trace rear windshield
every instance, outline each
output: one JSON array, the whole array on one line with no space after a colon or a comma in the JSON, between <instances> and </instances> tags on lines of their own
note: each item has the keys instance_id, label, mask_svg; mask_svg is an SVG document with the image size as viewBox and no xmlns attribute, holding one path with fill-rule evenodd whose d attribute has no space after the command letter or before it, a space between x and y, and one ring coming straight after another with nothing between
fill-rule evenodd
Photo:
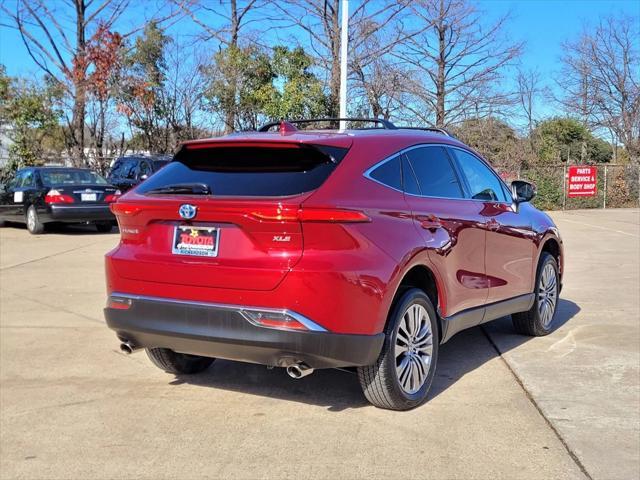
<instances>
[{"instance_id":1,"label":"rear windshield","mask_svg":"<svg viewBox=\"0 0 640 480\"><path fill-rule=\"evenodd\" d=\"M58 185L85 185L103 185L108 183L103 177L91 171L85 170L75 170L67 169L53 170L47 169L40 172L42 182L45 186Z\"/></svg>"},{"instance_id":2,"label":"rear windshield","mask_svg":"<svg viewBox=\"0 0 640 480\"><path fill-rule=\"evenodd\" d=\"M169 164L139 186L137 192L143 194L174 185L189 184L206 184L212 195L231 196L285 196L299 194L317 189L328 177L346 153L346 149L320 146L314 147L304 145L300 147L224 147L181 150Z\"/></svg>"}]
</instances>

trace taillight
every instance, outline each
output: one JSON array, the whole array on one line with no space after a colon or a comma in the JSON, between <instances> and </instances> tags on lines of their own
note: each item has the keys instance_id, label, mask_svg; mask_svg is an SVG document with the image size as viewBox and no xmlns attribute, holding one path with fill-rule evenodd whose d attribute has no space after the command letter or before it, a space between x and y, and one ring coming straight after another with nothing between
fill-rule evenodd
<instances>
[{"instance_id":1,"label":"taillight","mask_svg":"<svg viewBox=\"0 0 640 480\"><path fill-rule=\"evenodd\" d=\"M300 209L298 215L301 222L326 222L337 223L368 222L372 220L367 215L360 211L353 210L333 209Z\"/></svg>"},{"instance_id":2,"label":"taillight","mask_svg":"<svg viewBox=\"0 0 640 480\"><path fill-rule=\"evenodd\" d=\"M367 222L372 221L367 215L360 211L354 210L330 208L301 208L297 210L291 208L277 207L272 207L254 211L250 214L259 220L268 221L279 221L283 222L288 221L313 222L344 223L351 223Z\"/></svg>"},{"instance_id":3,"label":"taillight","mask_svg":"<svg viewBox=\"0 0 640 480\"><path fill-rule=\"evenodd\" d=\"M123 203L112 203L110 206L110 211L116 215L132 216L135 215L141 211L142 207L134 205Z\"/></svg>"},{"instance_id":4,"label":"taillight","mask_svg":"<svg viewBox=\"0 0 640 480\"><path fill-rule=\"evenodd\" d=\"M107 203L111 203L116 202L121 195L121 191L120 190L116 190L113 194L106 195L104 199L105 202Z\"/></svg>"},{"instance_id":5,"label":"taillight","mask_svg":"<svg viewBox=\"0 0 640 480\"><path fill-rule=\"evenodd\" d=\"M114 201L109 204L110 211L116 216L116 218L121 236L121 241L124 243L138 243L143 240L142 231L143 233L145 220L136 215L143 210L143 206L134 205L121 201Z\"/></svg>"},{"instance_id":6,"label":"taillight","mask_svg":"<svg viewBox=\"0 0 640 480\"><path fill-rule=\"evenodd\" d=\"M52 189L45 195L45 203L50 204L65 204L74 203L75 201L73 197L69 195L63 194L56 189Z\"/></svg>"}]
</instances>

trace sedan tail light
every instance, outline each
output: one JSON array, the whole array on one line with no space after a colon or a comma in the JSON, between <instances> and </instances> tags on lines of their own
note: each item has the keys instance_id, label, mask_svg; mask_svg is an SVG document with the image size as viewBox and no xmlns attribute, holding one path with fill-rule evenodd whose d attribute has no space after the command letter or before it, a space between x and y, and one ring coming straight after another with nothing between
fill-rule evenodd
<instances>
[{"instance_id":1,"label":"sedan tail light","mask_svg":"<svg viewBox=\"0 0 640 480\"><path fill-rule=\"evenodd\" d=\"M120 190L116 190L113 194L106 195L104 199L105 202L110 203L116 202L118 199L122 194Z\"/></svg>"},{"instance_id":2,"label":"sedan tail light","mask_svg":"<svg viewBox=\"0 0 640 480\"><path fill-rule=\"evenodd\" d=\"M45 196L45 203L50 204L65 204L74 203L75 201L73 197L69 195L64 194L55 189L51 189Z\"/></svg>"}]
</instances>

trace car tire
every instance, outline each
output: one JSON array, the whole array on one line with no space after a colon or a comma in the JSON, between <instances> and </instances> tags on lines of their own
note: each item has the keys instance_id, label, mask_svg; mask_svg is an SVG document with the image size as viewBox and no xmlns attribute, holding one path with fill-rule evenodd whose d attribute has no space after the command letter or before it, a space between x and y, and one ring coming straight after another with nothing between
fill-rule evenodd
<instances>
[{"instance_id":1,"label":"car tire","mask_svg":"<svg viewBox=\"0 0 640 480\"><path fill-rule=\"evenodd\" d=\"M96 230L100 233L109 233L111 232L113 228L113 224L110 222L106 223L97 223L95 224Z\"/></svg>"},{"instance_id":2,"label":"car tire","mask_svg":"<svg viewBox=\"0 0 640 480\"><path fill-rule=\"evenodd\" d=\"M165 372L173 374L192 374L199 373L205 370L212 364L215 359L213 358L178 353L166 348L151 348L145 350L152 363Z\"/></svg>"},{"instance_id":3,"label":"car tire","mask_svg":"<svg viewBox=\"0 0 640 480\"><path fill-rule=\"evenodd\" d=\"M44 233L45 228L44 224L40 222L36 209L34 205L30 205L27 211L25 220L27 228L30 233L35 235Z\"/></svg>"},{"instance_id":4,"label":"car tire","mask_svg":"<svg viewBox=\"0 0 640 480\"><path fill-rule=\"evenodd\" d=\"M543 252L538 265L536 275L535 292L534 290L535 299L533 305L529 311L512 314L512 319L513 325L517 333L530 336L541 336L548 335L553 329L553 321L558 302L559 292L559 279L558 266L554 257L547 252Z\"/></svg>"},{"instance_id":5,"label":"car tire","mask_svg":"<svg viewBox=\"0 0 640 480\"><path fill-rule=\"evenodd\" d=\"M408 410L418 406L425 401L435 374L438 355L439 338L436 312L428 296L421 290L415 288L404 292L393 308L385 329L385 339L382 350L375 364L370 366L358 367L358 377L365 396L369 402L378 407L393 410Z\"/></svg>"}]
</instances>

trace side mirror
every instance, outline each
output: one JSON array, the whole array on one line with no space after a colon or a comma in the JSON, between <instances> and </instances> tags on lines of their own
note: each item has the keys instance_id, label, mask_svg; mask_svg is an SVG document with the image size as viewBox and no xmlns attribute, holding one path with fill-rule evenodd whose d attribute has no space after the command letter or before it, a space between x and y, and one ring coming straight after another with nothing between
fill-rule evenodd
<instances>
[{"instance_id":1,"label":"side mirror","mask_svg":"<svg viewBox=\"0 0 640 480\"><path fill-rule=\"evenodd\" d=\"M535 197L536 193L536 189L534 185L528 182L520 180L516 180L511 183L511 188L515 203L522 203L531 201Z\"/></svg>"}]
</instances>

